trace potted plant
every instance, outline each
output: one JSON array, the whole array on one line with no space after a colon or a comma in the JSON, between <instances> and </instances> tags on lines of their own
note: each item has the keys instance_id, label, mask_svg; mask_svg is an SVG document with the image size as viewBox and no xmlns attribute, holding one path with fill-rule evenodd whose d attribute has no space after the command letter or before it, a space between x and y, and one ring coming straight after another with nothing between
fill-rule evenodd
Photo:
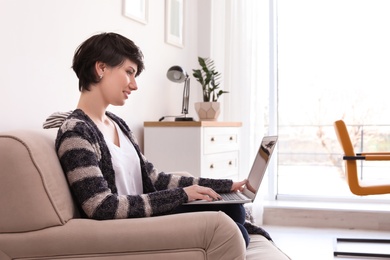
<instances>
[{"instance_id":1,"label":"potted plant","mask_svg":"<svg viewBox=\"0 0 390 260\"><path fill-rule=\"evenodd\" d=\"M211 121L217 120L220 113L220 104L218 100L221 95L229 92L219 89L221 73L216 71L214 62L211 58L206 58L198 57L198 61L201 68L193 70L193 75L197 81L201 84L202 88L203 98L203 102L199 102L195 103L195 108L198 114L200 120L204 120Z\"/></svg>"}]
</instances>

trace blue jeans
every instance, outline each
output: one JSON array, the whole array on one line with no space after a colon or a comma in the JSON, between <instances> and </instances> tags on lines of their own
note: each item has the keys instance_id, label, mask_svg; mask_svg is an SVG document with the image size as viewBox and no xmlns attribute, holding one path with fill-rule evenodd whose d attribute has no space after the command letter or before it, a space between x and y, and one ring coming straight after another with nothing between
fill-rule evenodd
<instances>
[{"instance_id":1,"label":"blue jeans","mask_svg":"<svg viewBox=\"0 0 390 260\"><path fill-rule=\"evenodd\" d=\"M173 214L184 213L204 211L221 211L228 215L233 221L235 221L241 232L245 241L247 247L250 241L249 235L247 231L244 226L245 220L245 209L243 204L208 204L206 205L183 205L178 207L172 212Z\"/></svg>"}]
</instances>

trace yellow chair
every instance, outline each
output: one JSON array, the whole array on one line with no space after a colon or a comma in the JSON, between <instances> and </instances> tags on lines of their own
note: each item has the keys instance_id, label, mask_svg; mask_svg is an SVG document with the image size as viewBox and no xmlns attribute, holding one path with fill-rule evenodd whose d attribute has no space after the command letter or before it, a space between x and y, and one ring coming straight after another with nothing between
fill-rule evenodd
<instances>
[{"instance_id":1,"label":"yellow chair","mask_svg":"<svg viewBox=\"0 0 390 260\"><path fill-rule=\"evenodd\" d=\"M346 126L343 120L337 120L334 124L335 129L338 140L344 152L343 160L345 161L345 171L349 187L352 193L356 195L373 195L386 194L390 193L390 181L387 183L376 182L361 180L358 175L357 160L374 161L390 161L390 152L364 152L356 154ZM366 243L390 243L390 239L370 239L348 238L337 238L336 243L336 247L334 251L334 256L352 256L375 257L379 257L390 258L390 254L384 254L353 252L337 251L337 242Z\"/></svg>"},{"instance_id":2,"label":"yellow chair","mask_svg":"<svg viewBox=\"0 0 390 260\"><path fill-rule=\"evenodd\" d=\"M343 120L337 120L334 124L338 140L344 152L343 158L345 161L345 170L349 187L352 193L356 195L373 195L386 194L390 193L390 182L385 184L383 183L360 180L358 175L357 166L357 160L376 161L390 161L390 152L364 152L355 154L354 148L352 143L346 126Z\"/></svg>"}]
</instances>

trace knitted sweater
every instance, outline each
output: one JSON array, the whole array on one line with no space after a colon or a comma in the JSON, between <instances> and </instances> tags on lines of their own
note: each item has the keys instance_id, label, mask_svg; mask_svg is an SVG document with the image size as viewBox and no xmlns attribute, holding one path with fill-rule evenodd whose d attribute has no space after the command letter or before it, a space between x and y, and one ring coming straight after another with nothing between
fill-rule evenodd
<instances>
[{"instance_id":1,"label":"knitted sweater","mask_svg":"<svg viewBox=\"0 0 390 260\"><path fill-rule=\"evenodd\" d=\"M230 191L232 184L232 180L217 180L202 178L176 176L158 171L144 156L141 152L132 133L124 121L110 112L105 114L116 122L134 146L140 160L142 176L143 194L139 195L118 195L115 183L115 175L109 150L102 134L92 120L82 111L82 110L78 109L71 113L58 130L56 141L56 150L64 172L65 173L73 195L78 204L89 218L100 219L128 218L145 217L167 214L183 203L189 201L183 187L195 184L212 188L217 192L221 193Z\"/></svg>"}]
</instances>

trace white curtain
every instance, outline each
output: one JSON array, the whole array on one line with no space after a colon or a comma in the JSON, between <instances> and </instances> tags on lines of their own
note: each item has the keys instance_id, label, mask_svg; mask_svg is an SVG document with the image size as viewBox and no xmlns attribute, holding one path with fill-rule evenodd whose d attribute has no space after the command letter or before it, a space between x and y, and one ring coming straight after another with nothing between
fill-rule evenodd
<instances>
[{"instance_id":1,"label":"white curtain","mask_svg":"<svg viewBox=\"0 0 390 260\"><path fill-rule=\"evenodd\" d=\"M260 0L230 0L226 2L225 28L224 69L224 86L229 92L224 98L224 110L225 120L234 121L240 121L243 123L241 144L242 142L241 171L245 178L245 176L249 170L260 141L267 130L264 125L268 124L269 74L269 42L268 1ZM249 155L245 153L249 151ZM220 48L220 45L215 47Z\"/></svg>"},{"instance_id":2,"label":"white curtain","mask_svg":"<svg viewBox=\"0 0 390 260\"><path fill-rule=\"evenodd\" d=\"M224 32L223 39L214 39L214 41L212 53L224 60L223 64L224 68L224 88L230 93L223 96L224 108L224 121L240 121L243 125L241 134L240 165L240 178L245 178L249 171L262 137L267 133L268 129L265 127L268 123L269 83L269 2L264 0L229 0L227 1L214 1L214 12L219 14L215 16L220 20L222 8L225 12L224 21ZM262 223L262 195L255 203L257 211L256 222ZM267 187L267 181L264 181L262 187ZM216 33L212 34L221 37L221 33ZM221 28L220 23L216 22L219 28ZM264 189L263 194L268 192Z\"/></svg>"}]
</instances>

